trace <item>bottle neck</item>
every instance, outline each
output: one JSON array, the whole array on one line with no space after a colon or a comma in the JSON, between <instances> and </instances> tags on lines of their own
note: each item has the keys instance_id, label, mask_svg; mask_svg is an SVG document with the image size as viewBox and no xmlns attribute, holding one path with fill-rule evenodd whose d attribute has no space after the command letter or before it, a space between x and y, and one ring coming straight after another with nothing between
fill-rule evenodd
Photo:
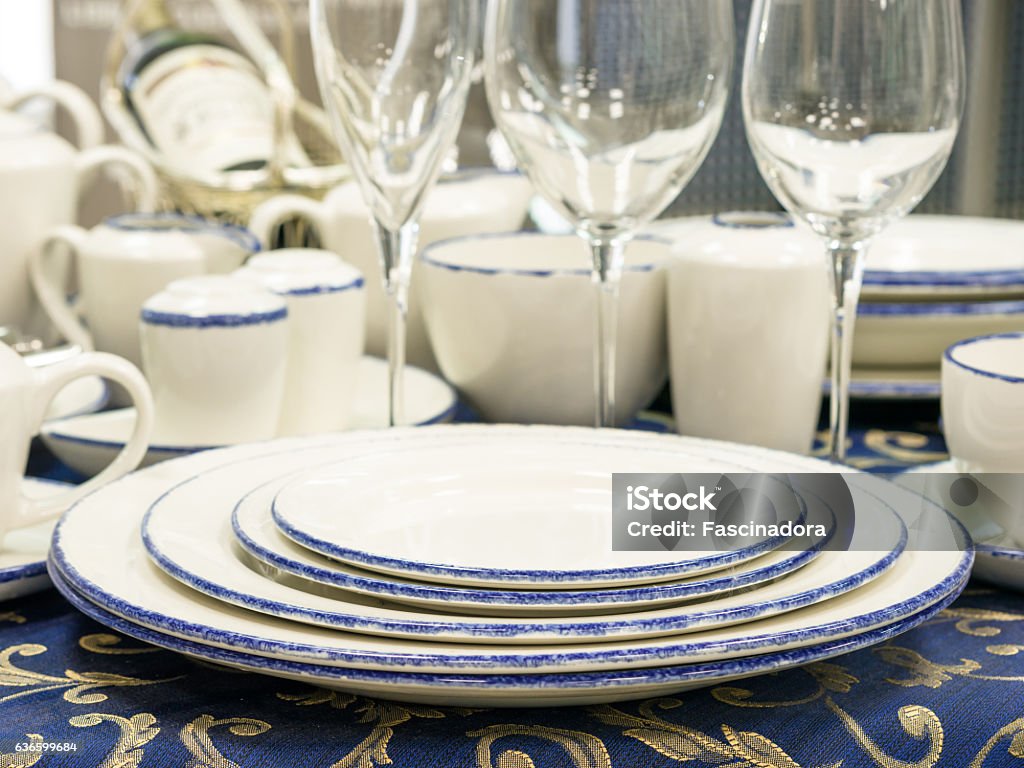
<instances>
[{"instance_id":1,"label":"bottle neck","mask_svg":"<svg viewBox=\"0 0 1024 768\"><path fill-rule=\"evenodd\" d=\"M177 24L167 5L165 0L135 0L132 12L132 25L140 37L158 30L176 28Z\"/></svg>"}]
</instances>

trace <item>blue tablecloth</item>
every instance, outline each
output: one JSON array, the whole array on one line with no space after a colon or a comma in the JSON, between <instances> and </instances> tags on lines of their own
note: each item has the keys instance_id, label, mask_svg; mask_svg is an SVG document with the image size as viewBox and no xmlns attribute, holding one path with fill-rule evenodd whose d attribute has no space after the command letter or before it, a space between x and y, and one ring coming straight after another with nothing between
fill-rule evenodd
<instances>
[{"instance_id":1,"label":"blue tablecloth","mask_svg":"<svg viewBox=\"0 0 1024 768\"><path fill-rule=\"evenodd\" d=\"M227 671L123 638L77 613L53 592L0 605L0 768L19 766L188 766L192 768L250 768L315 766L374 768L378 766L516 768L633 768L664 766L732 768L768 768L876 766L898 768L1024 766L1024 596L973 582L959 600L935 619L885 644L803 668L660 699L610 706L552 709L477 710L407 705L347 695L256 675ZM853 415L873 427L853 430L854 464L885 471L944 456L933 404L875 407L860 404ZM16 750L17 742L70 744L75 750L44 755ZM33 455L33 469L55 477L67 474L44 453Z\"/></svg>"}]
</instances>

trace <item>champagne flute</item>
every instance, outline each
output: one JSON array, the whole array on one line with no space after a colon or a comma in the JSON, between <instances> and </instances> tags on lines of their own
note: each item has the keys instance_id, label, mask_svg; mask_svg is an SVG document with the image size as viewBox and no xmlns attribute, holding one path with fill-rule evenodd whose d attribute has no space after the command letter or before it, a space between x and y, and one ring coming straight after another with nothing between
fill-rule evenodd
<instances>
[{"instance_id":1,"label":"champagne flute","mask_svg":"<svg viewBox=\"0 0 1024 768\"><path fill-rule=\"evenodd\" d=\"M960 124L964 101L964 53L960 0L755 0L749 26L743 75L742 104L748 139L762 176L780 202L826 240L832 299L832 328L830 418L830 456L837 463L845 460L853 331L862 278L864 254L871 239L889 223L911 211L934 184L949 158Z\"/></svg>"},{"instance_id":2,"label":"champagne flute","mask_svg":"<svg viewBox=\"0 0 1024 768\"><path fill-rule=\"evenodd\" d=\"M442 172L442 162L453 145L465 109L478 33L478 0L311 0L310 15L311 36L318 81L336 138L372 214L389 306L389 423L393 426L404 421L403 371L405 356L405 331L409 286L418 235L418 217L427 193Z\"/></svg>"},{"instance_id":3,"label":"champagne flute","mask_svg":"<svg viewBox=\"0 0 1024 768\"><path fill-rule=\"evenodd\" d=\"M486 90L493 114L516 159L543 198L568 220L589 246L597 297L597 319L595 329L595 422L599 427L615 425L615 365L618 294L625 245L637 230L660 214L695 174L718 132L727 98L733 54L733 20L730 0L491 0L487 18L484 49Z\"/></svg>"}]
</instances>

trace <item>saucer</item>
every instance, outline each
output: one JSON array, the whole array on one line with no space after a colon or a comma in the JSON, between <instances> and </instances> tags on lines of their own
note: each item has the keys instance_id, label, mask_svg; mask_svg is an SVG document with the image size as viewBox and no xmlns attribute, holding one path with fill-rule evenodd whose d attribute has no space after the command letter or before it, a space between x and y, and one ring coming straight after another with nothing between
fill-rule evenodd
<instances>
[{"instance_id":1,"label":"saucer","mask_svg":"<svg viewBox=\"0 0 1024 768\"><path fill-rule=\"evenodd\" d=\"M48 588L50 584L45 561L56 520L52 519L38 524L8 532L0 542L0 601L28 595ZM64 483L26 477L23 482L23 489L28 497L41 498L61 491L69 487Z\"/></svg>"},{"instance_id":2,"label":"saucer","mask_svg":"<svg viewBox=\"0 0 1024 768\"><path fill-rule=\"evenodd\" d=\"M86 476L94 476L110 463L124 445L134 426L135 412L131 407L117 410L75 417L44 425L40 433L43 442L56 457L76 471ZM454 390L437 376L417 368L407 366L405 383L407 420L416 426L450 421L454 414L457 402ZM383 428L387 426L387 363L377 358L365 357L361 361L350 430ZM169 459L218 447L213 445L184 445L162 439L155 433L141 466L146 467Z\"/></svg>"},{"instance_id":3,"label":"saucer","mask_svg":"<svg viewBox=\"0 0 1024 768\"><path fill-rule=\"evenodd\" d=\"M940 371L937 367L920 369L854 368L851 372L849 391L850 398L868 400L938 400L941 394L941 382ZM831 383L828 378L823 383L823 392L827 395L831 389Z\"/></svg>"}]
</instances>

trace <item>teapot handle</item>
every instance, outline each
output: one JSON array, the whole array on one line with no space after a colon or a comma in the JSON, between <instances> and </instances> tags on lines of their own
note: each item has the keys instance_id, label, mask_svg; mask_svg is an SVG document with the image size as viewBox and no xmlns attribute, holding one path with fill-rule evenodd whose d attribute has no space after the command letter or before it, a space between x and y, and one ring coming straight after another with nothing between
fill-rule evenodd
<instances>
[{"instance_id":1,"label":"teapot handle","mask_svg":"<svg viewBox=\"0 0 1024 768\"><path fill-rule=\"evenodd\" d=\"M1 99L3 109L14 110L35 99L42 99L52 102L67 112L74 124L79 148L85 149L99 145L104 139L104 128L99 112L88 95L78 87L63 81L54 81Z\"/></svg>"}]
</instances>

